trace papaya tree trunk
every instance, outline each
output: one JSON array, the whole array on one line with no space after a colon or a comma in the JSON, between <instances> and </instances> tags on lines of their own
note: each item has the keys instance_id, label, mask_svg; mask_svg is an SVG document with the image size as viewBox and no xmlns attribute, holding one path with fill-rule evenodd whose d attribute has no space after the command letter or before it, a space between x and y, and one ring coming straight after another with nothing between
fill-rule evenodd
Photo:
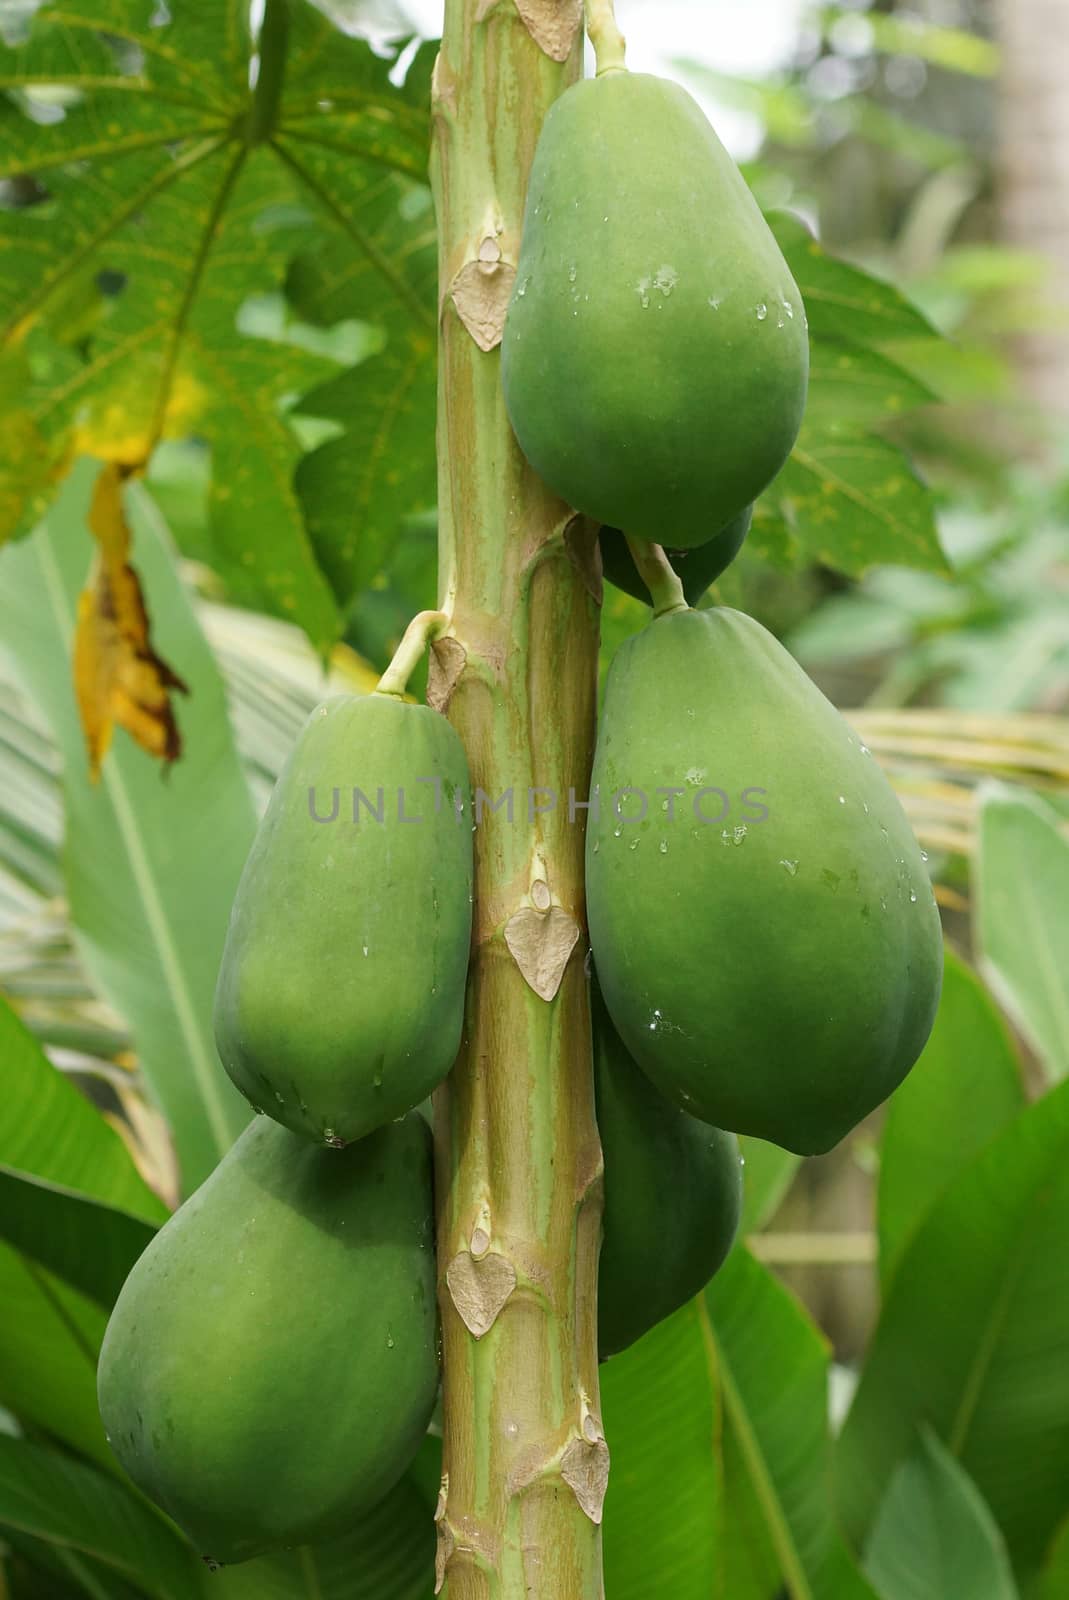
<instances>
[{"instance_id":1,"label":"papaya tree trunk","mask_svg":"<svg viewBox=\"0 0 1069 1600\"><path fill-rule=\"evenodd\" d=\"M601 1152L594 1118L583 881L584 821L595 728L598 584L593 532L549 494L520 455L501 398L498 346L519 250L525 190L540 126L553 99L579 74L581 10L569 0L449 0L434 84L434 182L440 237L439 494L441 601L453 624L434 644L429 698L452 720L466 744L475 792L475 924L464 1039L454 1072L436 1099L439 1279L444 1365L444 1474L438 1510L438 1590L454 1600L601 1600L600 1520L608 1469L598 1396L596 1282L601 1220Z\"/></svg>"}]
</instances>

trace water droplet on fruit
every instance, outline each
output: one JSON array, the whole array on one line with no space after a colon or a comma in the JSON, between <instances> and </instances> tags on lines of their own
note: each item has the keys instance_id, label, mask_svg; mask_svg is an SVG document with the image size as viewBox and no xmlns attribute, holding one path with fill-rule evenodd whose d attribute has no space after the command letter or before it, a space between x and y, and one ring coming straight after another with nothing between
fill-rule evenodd
<instances>
[{"instance_id":1,"label":"water droplet on fruit","mask_svg":"<svg viewBox=\"0 0 1069 1600\"><path fill-rule=\"evenodd\" d=\"M651 280L648 278L641 278L636 286L636 292L639 296L643 309L648 309L650 304L650 296Z\"/></svg>"},{"instance_id":2,"label":"water droplet on fruit","mask_svg":"<svg viewBox=\"0 0 1069 1600\"><path fill-rule=\"evenodd\" d=\"M768 306L764 303L762 303L757 306L756 311L757 317L759 321L763 321L767 319L768 313Z\"/></svg>"},{"instance_id":3,"label":"water droplet on fruit","mask_svg":"<svg viewBox=\"0 0 1069 1600\"><path fill-rule=\"evenodd\" d=\"M670 265L662 265L658 270L654 280L654 285L666 299L678 284L680 274Z\"/></svg>"},{"instance_id":4,"label":"water droplet on fruit","mask_svg":"<svg viewBox=\"0 0 1069 1600\"><path fill-rule=\"evenodd\" d=\"M845 796L841 795L838 798L838 803L845 806L846 802Z\"/></svg>"},{"instance_id":5,"label":"water droplet on fruit","mask_svg":"<svg viewBox=\"0 0 1069 1600\"><path fill-rule=\"evenodd\" d=\"M918 900L917 893L911 890L910 897L910 903L916 904Z\"/></svg>"},{"instance_id":6,"label":"water droplet on fruit","mask_svg":"<svg viewBox=\"0 0 1069 1600\"><path fill-rule=\"evenodd\" d=\"M285 1105L284 1096L280 1092L276 1091L275 1096L277 1102L281 1105Z\"/></svg>"},{"instance_id":7,"label":"water droplet on fruit","mask_svg":"<svg viewBox=\"0 0 1069 1600\"><path fill-rule=\"evenodd\" d=\"M630 841L629 848L633 851L637 849L640 840L636 837Z\"/></svg>"},{"instance_id":8,"label":"water droplet on fruit","mask_svg":"<svg viewBox=\"0 0 1069 1600\"><path fill-rule=\"evenodd\" d=\"M575 284L577 277L577 266L573 263L569 270L569 282Z\"/></svg>"},{"instance_id":9,"label":"water droplet on fruit","mask_svg":"<svg viewBox=\"0 0 1069 1600\"><path fill-rule=\"evenodd\" d=\"M365 943L362 947L362 951L364 958L368 957L369 953L369 945Z\"/></svg>"},{"instance_id":10,"label":"water droplet on fruit","mask_svg":"<svg viewBox=\"0 0 1069 1600\"><path fill-rule=\"evenodd\" d=\"M659 845L659 849L660 853L665 854L668 852L668 844L667 840L662 840Z\"/></svg>"},{"instance_id":11,"label":"water droplet on fruit","mask_svg":"<svg viewBox=\"0 0 1069 1600\"><path fill-rule=\"evenodd\" d=\"M708 303L710 307L715 311L719 310L722 303L721 297L714 296L709 298Z\"/></svg>"},{"instance_id":12,"label":"water droplet on fruit","mask_svg":"<svg viewBox=\"0 0 1069 1600\"><path fill-rule=\"evenodd\" d=\"M789 319L793 319L794 315L794 309L792 304L787 299L782 302L785 311Z\"/></svg>"},{"instance_id":13,"label":"water droplet on fruit","mask_svg":"<svg viewBox=\"0 0 1069 1600\"><path fill-rule=\"evenodd\" d=\"M927 862L930 860L929 855L927 851L922 850L920 853L922 861Z\"/></svg>"},{"instance_id":14,"label":"water droplet on fruit","mask_svg":"<svg viewBox=\"0 0 1069 1600\"><path fill-rule=\"evenodd\" d=\"M796 875L799 863L795 860L781 859L779 863L792 877Z\"/></svg>"}]
</instances>

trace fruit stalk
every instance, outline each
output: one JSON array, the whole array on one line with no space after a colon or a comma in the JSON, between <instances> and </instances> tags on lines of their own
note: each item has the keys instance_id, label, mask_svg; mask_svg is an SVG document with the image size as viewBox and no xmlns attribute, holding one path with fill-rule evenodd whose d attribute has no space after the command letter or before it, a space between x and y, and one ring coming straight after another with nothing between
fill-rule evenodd
<instances>
[{"instance_id":1,"label":"fruit stalk","mask_svg":"<svg viewBox=\"0 0 1069 1600\"><path fill-rule=\"evenodd\" d=\"M597 583L590 530L543 487L517 449L503 406L498 345L518 257L526 184L540 127L550 103L578 75L581 45L579 23L568 5L490 6L475 0L449 0L434 84L435 145L432 169L440 237L439 505L441 594L453 626L433 647L429 698L453 721L467 748L475 794L475 920L464 1038L454 1072L436 1098L439 1292L444 1358L444 1475L438 1510L438 1590L453 1600L602 1600L600 1518L608 1467L598 1399L596 1284L603 1166L594 1116L583 878L584 822L596 721Z\"/></svg>"},{"instance_id":2,"label":"fruit stalk","mask_svg":"<svg viewBox=\"0 0 1069 1600\"><path fill-rule=\"evenodd\" d=\"M415 616L409 624L393 657L377 686L377 693L403 697L412 673L423 657L431 641L440 635L449 624L449 618L444 612L426 611Z\"/></svg>"},{"instance_id":3,"label":"fruit stalk","mask_svg":"<svg viewBox=\"0 0 1069 1600\"><path fill-rule=\"evenodd\" d=\"M673 568L662 546L626 535L626 541L639 574L649 593L655 617L674 611L688 609L683 584Z\"/></svg>"},{"instance_id":4,"label":"fruit stalk","mask_svg":"<svg viewBox=\"0 0 1069 1600\"><path fill-rule=\"evenodd\" d=\"M625 70L626 41L618 26L615 15L614 0L585 0L585 9L589 34L595 51L597 75L602 76L609 72Z\"/></svg>"}]
</instances>

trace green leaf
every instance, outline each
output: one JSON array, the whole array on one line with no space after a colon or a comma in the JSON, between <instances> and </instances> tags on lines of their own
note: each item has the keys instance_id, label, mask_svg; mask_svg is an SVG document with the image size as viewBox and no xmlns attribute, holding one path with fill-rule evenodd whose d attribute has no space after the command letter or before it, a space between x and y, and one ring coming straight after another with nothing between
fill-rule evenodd
<instances>
[{"instance_id":1,"label":"green leaf","mask_svg":"<svg viewBox=\"0 0 1069 1600\"><path fill-rule=\"evenodd\" d=\"M355 1519L351 1531L339 1540L263 1558L209 1574L187 1541L167 1520L121 1486L87 1466L25 1441L0 1436L0 1532L22 1544L29 1537L47 1546L73 1578L115 1575L157 1600L333 1600L430 1600L433 1588L435 1535L431 1514L411 1480L405 1478L370 1515Z\"/></svg>"},{"instance_id":2,"label":"green leaf","mask_svg":"<svg viewBox=\"0 0 1069 1600\"><path fill-rule=\"evenodd\" d=\"M931 389L912 373L876 350L863 346L814 338L811 343L810 388L806 415L809 426L823 432L846 425L854 431L863 426L889 421L919 407L933 403L937 398Z\"/></svg>"},{"instance_id":3,"label":"green leaf","mask_svg":"<svg viewBox=\"0 0 1069 1600\"><path fill-rule=\"evenodd\" d=\"M895 1474L883 1500L865 1554L865 1569L883 1600L943 1600L959 1594L973 1600L1017 1600L1018 1594L1002 1537L976 1486L930 1430L925 1429Z\"/></svg>"},{"instance_id":4,"label":"green leaf","mask_svg":"<svg viewBox=\"0 0 1069 1600\"><path fill-rule=\"evenodd\" d=\"M859 576L880 563L948 570L938 539L931 496L897 446L877 437L844 428L825 431L815 422L806 422L789 460L767 494L811 557L851 576Z\"/></svg>"},{"instance_id":5,"label":"green leaf","mask_svg":"<svg viewBox=\"0 0 1069 1600\"><path fill-rule=\"evenodd\" d=\"M0 1166L35 1176L155 1224L166 1218L166 1207L141 1178L121 1138L79 1091L51 1065L34 1038L0 997L0 1072L5 1090L0 1100Z\"/></svg>"},{"instance_id":6,"label":"green leaf","mask_svg":"<svg viewBox=\"0 0 1069 1600\"><path fill-rule=\"evenodd\" d=\"M0 1237L108 1311L114 1304L129 1272L154 1235L155 1228L128 1213L102 1205L73 1190L0 1165Z\"/></svg>"},{"instance_id":7,"label":"green leaf","mask_svg":"<svg viewBox=\"0 0 1069 1600\"><path fill-rule=\"evenodd\" d=\"M940 1007L931 1037L918 1063L890 1101L881 1143L878 1209L881 1279L885 1292L908 1241L936 1201L985 1144L1010 1123L1025 1105L1020 1069L1011 1040L999 1014L980 982L959 959L947 950ZM967 1082L968 1116L961 1115Z\"/></svg>"},{"instance_id":8,"label":"green leaf","mask_svg":"<svg viewBox=\"0 0 1069 1600\"><path fill-rule=\"evenodd\" d=\"M340 603L367 588L383 567L407 514L432 508L436 500L435 430L437 387L434 333L437 245L429 192L392 182L357 196L346 210L345 228L313 253L301 253L291 267L286 290L301 315L323 326L356 319L381 326L383 350L303 397L297 409L303 415L328 419L342 425L343 435L318 448L302 462L296 479L311 538ZM321 156L314 180L336 194L349 181L332 157ZM383 295L384 275L393 291Z\"/></svg>"},{"instance_id":9,"label":"green leaf","mask_svg":"<svg viewBox=\"0 0 1069 1600\"><path fill-rule=\"evenodd\" d=\"M1029 1576L1065 1513L1065 1486L1069 1478L1069 1368L1063 1356L1069 1340L1069 1258L1064 1245L1069 1227L1069 1084L1062 1085L1025 1111L981 1152L936 1203L899 1260L841 1440L837 1460L839 1503L849 1534L860 1544L871 1529L892 1476L912 1446L916 1426L927 1421L975 1481L1002 1530L1019 1576Z\"/></svg>"},{"instance_id":10,"label":"green leaf","mask_svg":"<svg viewBox=\"0 0 1069 1600\"><path fill-rule=\"evenodd\" d=\"M298 469L297 485L313 546L340 603L370 586L384 566L408 513L434 508L438 488L434 447L437 377L432 340L411 332L393 337L380 355L302 399L301 412L342 420L347 432L307 455Z\"/></svg>"},{"instance_id":11,"label":"green leaf","mask_svg":"<svg viewBox=\"0 0 1069 1600\"><path fill-rule=\"evenodd\" d=\"M1061 1528L1051 1547L1044 1569L1042 1578L1035 1600L1064 1600L1065 1595L1069 1593L1069 1518Z\"/></svg>"},{"instance_id":12,"label":"green leaf","mask_svg":"<svg viewBox=\"0 0 1069 1600\"><path fill-rule=\"evenodd\" d=\"M720 1519L721 1473L719 1454L720 1404L715 1368L701 1305L695 1300L602 1368L602 1407L612 1458L604 1526L606 1592L617 1600L645 1600L654 1593L672 1594L674 1600L706 1600L715 1590Z\"/></svg>"},{"instance_id":13,"label":"green leaf","mask_svg":"<svg viewBox=\"0 0 1069 1600\"><path fill-rule=\"evenodd\" d=\"M830 1463L827 1389L829 1357L824 1339L786 1289L740 1246L703 1295L722 1388L725 1428L732 1435L723 1526L726 1565L732 1572L754 1571L755 1553L746 1546L755 1539L772 1554L790 1600L820 1600L833 1592L838 1600L875 1600L844 1548L832 1518L828 1471ZM749 1600L749 1590L725 1589L731 1600ZM731 1467L744 1473L737 1497ZM744 1514L733 1515L737 1498ZM758 1570L768 1565L757 1558Z\"/></svg>"},{"instance_id":14,"label":"green leaf","mask_svg":"<svg viewBox=\"0 0 1069 1600\"><path fill-rule=\"evenodd\" d=\"M252 101L247 0L215 0L160 10L146 0L88 0L76 10L46 4L35 13L27 43L0 47L0 86L24 98L0 100L6 159L0 173L32 173L47 191L47 203L6 208L0 216L0 413L11 450L0 478L0 540L36 516L48 482L76 452L141 465L162 436L204 438L213 453L212 531L215 556L234 593L299 623L320 651L332 644L340 624L337 604L310 540L292 478L301 447L279 410L281 397L307 388L327 371L286 346L247 336L240 323L243 305L280 287L299 227L302 247L338 234L366 263L380 299L395 299L397 269L361 226L361 209L385 183L393 198L425 186L429 146L430 46L420 50L400 88L389 81L396 59L376 53L365 40L347 36L305 0L288 7L288 47L281 102L266 141L247 143ZM433 333L434 313L402 282L399 303L403 317ZM24 97L45 92L56 115L46 122L27 113Z\"/></svg>"},{"instance_id":15,"label":"green leaf","mask_svg":"<svg viewBox=\"0 0 1069 1600\"><path fill-rule=\"evenodd\" d=\"M354 1520L351 1531L339 1540L253 1561L212 1575L206 1588L207 1600L217 1595L220 1600L431 1600L434 1588L436 1539L432 1511L411 1479L406 1477L373 1512Z\"/></svg>"},{"instance_id":16,"label":"green leaf","mask_svg":"<svg viewBox=\"0 0 1069 1600\"><path fill-rule=\"evenodd\" d=\"M811 334L818 339L879 346L901 338L938 337L928 320L895 287L826 253L801 220L788 212L771 212L767 218L803 296Z\"/></svg>"},{"instance_id":17,"label":"green leaf","mask_svg":"<svg viewBox=\"0 0 1069 1600\"><path fill-rule=\"evenodd\" d=\"M87 1466L21 1440L0 1436L0 1530L33 1537L61 1550L88 1557L160 1600L190 1600L205 1593L204 1570L190 1547L168 1524L123 1488Z\"/></svg>"},{"instance_id":18,"label":"green leaf","mask_svg":"<svg viewBox=\"0 0 1069 1600\"><path fill-rule=\"evenodd\" d=\"M67 826L65 862L72 919L81 953L98 990L130 1024L144 1071L171 1122L187 1191L203 1181L250 1116L218 1063L211 1032L211 1010L218 965L234 892L253 835L254 819L247 784L235 751L218 671L176 574L170 546L146 495L130 496L137 562L155 624L155 645L192 688L180 714L187 752L164 782L156 765L119 734L98 786L90 784L68 667L76 604L91 550L83 529L91 474L81 469L67 485L53 514L33 538L0 554L0 649L8 651L11 671L47 715L63 755Z\"/></svg>"},{"instance_id":19,"label":"green leaf","mask_svg":"<svg viewBox=\"0 0 1069 1600\"><path fill-rule=\"evenodd\" d=\"M760 1230L778 1210L801 1164L800 1157L773 1144L751 1137L744 1137L740 1139L744 1166L744 1202L740 1230L740 1238Z\"/></svg>"},{"instance_id":20,"label":"green leaf","mask_svg":"<svg viewBox=\"0 0 1069 1600\"><path fill-rule=\"evenodd\" d=\"M1069 845L1058 830L1055 815L1036 797L990 787L981 792L979 846L974 858L974 888L977 905L977 925L983 968L1001 1002L1039 1053L1052 1080L1069 1074Z\"/></svg>"},{"instance_id":21,"label":"green leaf","mask_svg":"<svg viewBox=\"0 0 1069 1600\"><path fill-rule=\"evenodd\" d=\"M106 1321L103 1310L0 1241L0 1393L0 1401L23 1421L44 1429L83 1454L115 1470L99 1418L96 1395L96 1360Z\"/></svg>"}]
</instances>

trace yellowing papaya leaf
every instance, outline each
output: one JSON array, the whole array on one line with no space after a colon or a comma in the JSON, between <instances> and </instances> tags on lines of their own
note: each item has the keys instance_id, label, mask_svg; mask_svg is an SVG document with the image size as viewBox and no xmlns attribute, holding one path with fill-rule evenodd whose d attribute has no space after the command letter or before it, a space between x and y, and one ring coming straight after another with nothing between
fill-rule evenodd
<instances>
[{"instance_id":1,"label":"yellowing papaya leaf","mask_svg":"<svg viewBox=\"0 0 1069 1600\"><path fill-rule=\"evenodd\" d=\"M189 692L183 680L152 650L150 626L139 577L129 562L130 534L123 507L122 485L127 473L115 463L109 463L99 473L88 521L97 546L90 582L80 597L74 645L74 675L80 713L88 747L91 775L96 782L117 722L146 752L170 765L181 754L181 740L171 699L171 691Z\"/></svg>"},{"instance_id":2,"label":"yellowing papaya leaf","mask_svg":"<svg viewBox=\"0 0 1069 1600\"><path fill-rule=\"evenodd\" d=\"M21 42L0 42L0 176L18 182L18 203L0 210L0 353L33 337L46 355L20 385L0 386L0 426L34 430L47 460L66 466L80 454L140 469L161 439L197 437L212 453L217 481L210 502L213 555L234 596L299 623L321 653L335 641L346 594L334 597L292 482L302 443L285 418L285 403L337 371L338 362L259 337L241 322L247 303L279 292L292 254L340 232L369 266L378 301L388 302L401 319L433 322L375 236L365 208L385 188L391 212L408 194L427 195L430 50L418 52L402 86L390 81L396 60L347 35L306 0L268 0L262 37L251 33L249 0L205 0L162 8L146 0L82 0L36 7ZM23 470L0 482L0 538L23 531L41 510ZM34 115L34 97L48 96L48 119Z\"/></svg>"}]
</instances>

